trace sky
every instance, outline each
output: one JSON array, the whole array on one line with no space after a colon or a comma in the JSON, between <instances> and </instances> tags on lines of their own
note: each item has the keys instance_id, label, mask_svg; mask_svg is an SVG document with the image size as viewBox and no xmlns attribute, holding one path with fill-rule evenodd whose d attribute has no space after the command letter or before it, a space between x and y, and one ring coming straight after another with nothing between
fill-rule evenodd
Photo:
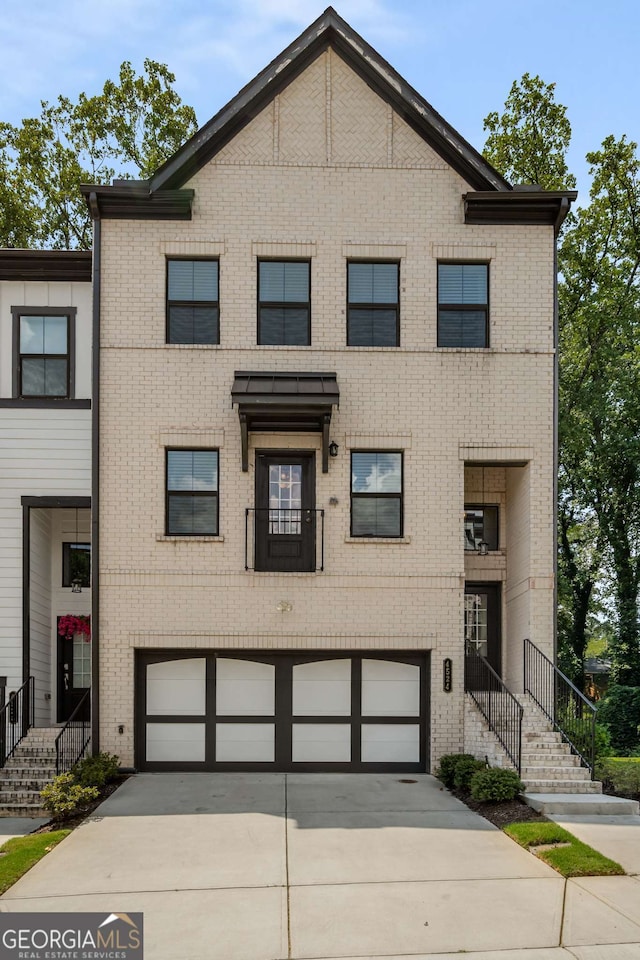
<instances>
[{"instance_id":1,"label":"sky","mask_svg":"<svg viewBox=\"0 0 640 960\"><path fill-rule=\"evenodd\" d=\"M556 85L556 100L566 106L574 133L568 161L586 201L589 181L585 152L596 149L608 134L640 140L640 70L638 64L640 5L636 0L490 0L335 0L334 8L479 151L486 140L482 120L491 110L501 110L512 83L528 72ZM39 113L41 100L54 101L60 93L76 100L78 93L97 94L107 78L117 79L120 64L128 59L139 73L146 57L167 64L176 77L175 87L184 102L194 107L201 126L323 11L325 2L309 0L21 0L0 0L0 120L15 123Z\"/></svg>"}]
</instances>

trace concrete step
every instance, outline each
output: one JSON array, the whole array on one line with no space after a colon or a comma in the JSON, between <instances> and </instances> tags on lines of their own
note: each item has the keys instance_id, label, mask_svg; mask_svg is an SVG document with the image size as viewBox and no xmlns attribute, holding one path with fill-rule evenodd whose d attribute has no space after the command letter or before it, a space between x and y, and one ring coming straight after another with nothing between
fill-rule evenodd
<instances>
[{"instance_id":1,"label":"concrete step","mask_svg":"<svg viewBox=\"0 0 640 960\"><path fill-rule=\"evenodd\" d=\"M40 789L34 790L0 791L0 808L9 805L18 803L25 804L41 804Z\"/></svg>"},{"instance_id":2,"label":"concrete step","mask_svg":"<svg viewBox=\"0 0 640 960\"><path fill-rule=\"evenodd\" d=\"M13 804L6 804L0 807L0 818L7 817L43 817L49 819L52 815L39 804L33 804L15 803Z\"/></svg>"},{"instance_id":3,"label":"concrete step","mask_svg":"<svg viewBox=\"0 0 640 960\"><path fill-rule=\"evenodd\" d=\"M522 771L521 776L523 780L532 779L564 780L581 781L590 780L590 773L586 768L582 767L555 765L548 765L537 767L532 767L528 766L522 766Z\"/></svg>"},{"instance_id":4,"label":"concrete step","mask_svg":"<svg viewBox=\"0 0 640 960\"><path fill-rule=\"evenodd\" d=\"M521 796L526 803L536 810L546 815L554 816L561 815L582 815L627 816L640 814L640 805L637 801L604 795L572 794L537 792L527 792Z\"/></svg>"},{"instance_id":5,"label":"concrete step","mask_svg":"<svg viewBox=\"0 0 640 960\"><path fill-rule=\"evenodd\" d=\"M536 729L529 732L523 733L523 741L531 742L532 741L538 741L544 743L552 743L554 744L563 742L561 734L557 731L543 730Z\"/></svg>"},{"instance_id":6,"label":"concrete step","mask_svg":"<svg viewBox=\"0 0 640 960\"><path fill-rule=\"evenodd\" d=\"M523 778L526 793L565 794L601 794L602 788L602 784L598 781L586 780L582 781L565 779L549 780Z\"/></svg>"},{"instance_id":7,"label":"concrete step","mask_svg":"<svg viewBox=\"0 0 640 960\"><path fill-rule=\"evenodd\" d=\"M569 753L552 752L530 753L523 751L521 761L523 766L532 767L549 766L580 767L580 760L576 755Z\"/></svg>"}]
</instances>

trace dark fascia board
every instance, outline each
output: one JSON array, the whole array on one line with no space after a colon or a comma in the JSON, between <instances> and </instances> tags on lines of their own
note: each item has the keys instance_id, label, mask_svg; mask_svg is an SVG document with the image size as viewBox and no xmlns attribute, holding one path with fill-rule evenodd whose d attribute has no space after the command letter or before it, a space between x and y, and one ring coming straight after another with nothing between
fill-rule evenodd
<instances>
[{"instance_id":1,"label":"dark fascia board","mask_svg":"<svg viewBox=\"0 0 640 960\"><path fill-rule=\"evenodd\" d=\"M15 281L48 281L91 282L92 272L92 251L76 250L34 250L3 248L0 252L0 280Z\"/></svg>"},{"instance_id":2,"label":"dark fascia board","mask_svg":"<svg viewBox=\"0 0 640 960\"><path fill-rule=\"evenodd\" d=\"M80 189L86 201L93 219L191 220L192 206L194 191L189 189L168 189L150 193L149 181L118 182L113 185L81 185Z\"/></svg>"},{"instance_id":3,"label":"dark fascia board","mask_svg":"<svg viewBox=\"0 0 640 960\"><path fill-rule=\"evenodd\" d=\"M465 224L535 224L550 225L554 227L556 235L569 210L571 203L577 199L577 191L546 191L538 189L516 189L508 193L489 191L470 192L464 195L465 213Z\"/></svg>"},{"instance_id":4,"label":"dark fascia board","mask_svg":"<svg viewBox=\"0 0 640 960\"><path fill-rule=\"evenodd\" d=\"M437 153L473 187L479 190L511 191L511 186L455 129L368 44L329 6L322 15L312 24L156 171L150 182L151 193L180 187L201 168L281 91L328 47L332 47L364 80L379 95L390 104Z\"/></svg>"}]
</instances>

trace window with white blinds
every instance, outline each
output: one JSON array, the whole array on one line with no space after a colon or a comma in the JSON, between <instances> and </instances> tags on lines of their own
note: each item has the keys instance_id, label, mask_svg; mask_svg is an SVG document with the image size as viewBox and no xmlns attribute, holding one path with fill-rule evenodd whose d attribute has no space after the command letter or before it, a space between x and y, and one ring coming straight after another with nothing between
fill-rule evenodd
<instances>
[{"instance_id":1,"label":"window with white blinds","mask_svg":"<svg viewBox=\"0 0 640 960\"><path fill-rule=\"evenodd\" d=\"M352 451L351 456L351 536L356 537L401 537L403 533L403 458L401 452L381 451Z\"/></svg>"},{"instance_id":2,"label":"window with white blinds","mask_svg":"<svg viewBox=\"0 0 640 960\"><path fill-rule=\"evenodd\" d=\"M438 268L438 347L487 347L489 343L488 318L488 264L470 263L439 263Z\"/></svg>"},{"instance_id":3,"label":"window with white blinds","mask_svg":"<svg viewBox=\"0 0 640 960\"><path fill-rule=\"evenodd\" d=\"M218 535L218 450L199 450L171 449L166 451L166 534L182 536Z\"/></svg>"},{"instance_id":4,"label":"window with white blinds","mask_svg":"<svg viewBox=\"0 0 640 960\"><path fill-rule=\"evenodd\" d=\"M258 262L258 345L310 345L310 261L272 261L263 260Z\"/></svg>"},{"instance_id":5,"label":"window with white blinds","mask_svg":"<svg viewBox=\"0 0 640 960\"><path fill-rule=\"evenodd\" d=\"M399 346L399 264L395 262L349 262L347 266L348 280L348 317L347 346Z\"/></svg>"},{"instance_id":6,"label":"window with white blinds","mask_svg":"<svg viewBox=\"0 0 640 960\"><path fill-rule=\"evenodd\" d=\"M219 265L217 260L192 260L175 259L167 261L167 342L173 344L219 344Z\"/></svg>"}]
</instances>

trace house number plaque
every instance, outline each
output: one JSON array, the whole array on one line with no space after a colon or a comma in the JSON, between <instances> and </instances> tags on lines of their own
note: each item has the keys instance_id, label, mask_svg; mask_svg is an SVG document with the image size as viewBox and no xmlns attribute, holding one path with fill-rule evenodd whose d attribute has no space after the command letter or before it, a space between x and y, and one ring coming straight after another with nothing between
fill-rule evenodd
<instances>
[{"instance_id":1,"label":"house number plaque","mask_svg":"<svg viewBox=\"0 0 640 960\"><path fill-rule=\"evenodd\" d=\"M445 658L443 661L443 688L444 692L450 693L452 689L452 662L451 658Z\"/></svg>"}]
</instances>

